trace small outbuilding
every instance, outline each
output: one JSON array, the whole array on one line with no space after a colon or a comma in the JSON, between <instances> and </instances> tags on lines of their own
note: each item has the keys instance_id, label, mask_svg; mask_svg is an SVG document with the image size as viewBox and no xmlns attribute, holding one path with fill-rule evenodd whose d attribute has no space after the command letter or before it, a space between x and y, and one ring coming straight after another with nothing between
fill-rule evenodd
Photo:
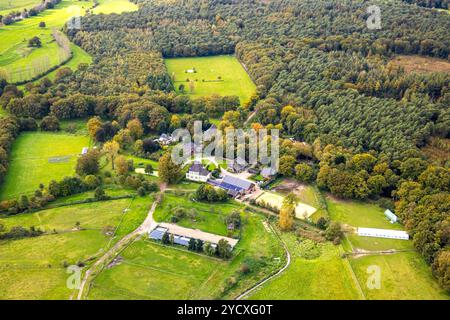
<instances>
[{"instance_id":1,"label":"small outbuilding","mask_svg":"<svg viewBox=\"0 0 450 320\"><path fill-rule=\"evenodd\" d=\"M387 218L389 219L391 223L394 223L398 221L398 219L396 215L391 211L388 208L384 213Z\"/></svg>"},{"instance_id":2,"label":"small outbuilding","mask_svg":"<svg viewBox=\"0 0 450 320\"><path fill-rule=\"evenodd\" d=\"M405 231L391 230L387 229L365 228L358 228L358 235L361 236L371 237L384 238L394 239L405 240L409 240L409 236Z\"/></svg>"}]
</instances>

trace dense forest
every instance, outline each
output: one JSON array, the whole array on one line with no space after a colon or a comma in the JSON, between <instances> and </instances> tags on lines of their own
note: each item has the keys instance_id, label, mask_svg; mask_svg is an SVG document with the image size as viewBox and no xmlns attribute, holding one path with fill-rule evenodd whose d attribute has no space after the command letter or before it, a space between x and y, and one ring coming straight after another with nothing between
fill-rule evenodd
<instances>
[{"instance_id":1,"label":"dense forest","mask_svg":"<svg viewBox=\"0 0 450 320\"><path fill-rule=\"evenodd\" d=\"M0 146L0 177L7 167L7 153L19 127L23 130L30 127L31 119L57 120L98 116L102 122L94 138L101 143L115 137L123 143L128 123L137 119L145 133L163 133L182 127L191 128L194 120L204 120L207 129L209 118L224 115L220 128L241 126L248 114L255 112L253 127L280 128L284 137L280 162L280 172L286 176L294 176L303 181L316 181L319 187L341 197L363 199L392 198L396 203L396 210L412 237L417 249L431 265L442 286L450 290L450 174L448 158L442 167L430 161L420 150L432 139L450 139L450 75L446 73L415 74L393 66L389 61L396 55L419 55L449 60L450 49L450 16L445 12L418 7L402 1L388 2L374 1L382 10L382 26L381 30L369 30L366 25L367 1L331 1L185 0L175 1L139 0L140 10L119 15L88 15L82 19L82 30L65 30L71 40L95 57L92 65L82 65L74 72L67 68L60 69L54 81L44 80L37 84L27 84L25 93L10 85L2 84L0 105L12 115L6 130L2 128ZM257 95L242 107L236 97L210 97L194 100L175 94L163 58L172 57L201 56L235 53L257 85ZM421 5L443 7L447 1L413 1Z\"/></svg>"}]
</instances>

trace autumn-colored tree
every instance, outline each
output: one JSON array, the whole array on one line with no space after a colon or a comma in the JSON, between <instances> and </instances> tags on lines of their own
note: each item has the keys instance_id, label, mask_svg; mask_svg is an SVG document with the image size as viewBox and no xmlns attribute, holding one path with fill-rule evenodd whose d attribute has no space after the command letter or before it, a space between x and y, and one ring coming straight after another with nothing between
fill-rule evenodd
<instances>
[{"instance_id":1,"label":"autumn-colored tree","mask_svg":"<svg viewBox=\"0 0 450 320\"><path fill-rule=\"evenodd\" d=\"M98 130L102 127L102 122L99 117L93 117L88 121L87 126L88 131L89 135L92 139L95 139L96 134Z\"/></svg>"},{"instance_id":2,"label":"autumn-colored tree","mask_svg":"<svg viewBox=\"0 0 450 320\"><path fill-rule=\"evenodd\" d=\"M166 152L159 160L159 172L158 174L161 181L167 183L172 183L176 182L180 179L181 175L181 166L177 164L175 164L172 160L170 152Z\"/></svg>"},{"instance_id":3,"label":"autumn-colored tree","mask_svg":"<svg viewBox=\"0 0 450 320\"><path fill-rule=\"evenodd\" d=\"M137 119L131 119L127 124L127 128L130 132L130 133L134 140L140 139L143 135L144 134L144 130L141 122Z\"/></svg>"},{"instance_id":4,"label":"autumn-colored tree","mask_svg":"<svg viewBox=\"0 0 450 320\"><path fill-rule=\"evenodd\" d=\"M292 230L294 223L295 212L295 208L297 203L297 199L295 195L291 193L284 198L282 206L280 211L279 218L279 225L281 230L286 231Z\"/></svg>"},{"instance_id":5,"label":"autumn-colored tree","mask_svg":"<svg viewBox=\"0 0 450 320\"><path fill-rule=\"evenodd\" d=\"M108 141L110 142L106 142L103 147L103 151L107 156L111 162L113 171L115 168L114 161L118 153L120 148L119 144L115 141Z\"/></svg>"},{"instance_id":6,"label":"autumn-colored tree","mask_svg":"<svg viewBox=\"0 0 450 320\"><path fill-rule=\"evenodd\" d=\"M128 171L129 167L128 162L124 156L118 156L115 160L115 169L118 175L125 175Z\"/></svg>"}]
</instances>

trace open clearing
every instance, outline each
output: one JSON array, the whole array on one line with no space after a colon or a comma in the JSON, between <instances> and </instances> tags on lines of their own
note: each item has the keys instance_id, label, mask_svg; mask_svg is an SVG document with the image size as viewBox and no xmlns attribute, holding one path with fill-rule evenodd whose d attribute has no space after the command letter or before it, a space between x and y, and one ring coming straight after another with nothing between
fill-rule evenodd
<instances>
[{"instance_id":1,"label":"open clearing","mask_svg":"<svg viewBox=\"0 0 450 320\"><path fill-rule=\"evenodd\" d=\"M133 199L114 200L45 210L32 214L22 214L0 219L0 222L8 226L22 225L27 227L34 225L46 230L57 229L58 233L40 236L40 237L0 242L0 299L69 299L74 292L66 287L66 282L69 275L63 265L65 261L69 265L75 264L79 261L86 261L100 253L121 237L135 229L142 221L146 215L150 204L150 198L137 198ZM105 235L102 229L106 226L117 227L115 239ZM86 229L79 231L70 231L74 226L76 221L80 222L81 227ZM129 209L125 214L123 209Z\"/></svg>"},{"instance_id":2,"label":"open clearing","mask_svg":"<svg viewBox=\"0 0 450 320\"><path fill-rule=\"evenodd\" d=\"M406 250L406 252L398 252L391 254L375 254L364 256L350 256L348 260L367 299L444 299L449 298L442 290L431 274L430 268L414 249L411 241L365 237L361 237L354 233L349 233L344 241L343 246L348 253L354 250L378 251L383 250ZM339 200L328 196L327 201L329 213L332 219L354 227L367 227L398 230L405 229L399 223L391 224L384 215L384 210L375 204L356 201ZM369 276L367 269L370 266L378 266L381 271L381 289L370 290L366 284Z\"/></svg>"},{"instance_id":3,"label":"open clearing","mask_svg":"<svg viewBox=\"0 0 450 320\"><path fill-rule=\"evenodd\" d=\"M416 72L419 73L444 72L450 72L450 63L443 59L434 58L430 57L423 57L414 55L410 56L405 56L401 55L394 58L390 63L397 67L402 67L408 73Z\"/></svg>"},{"instance_id":4,"label":"open clearing","mask_svg":"<svg viewBox=\"0 0 450 320\"><path fill-rule=\"evenodd\" d=\"M265 276L277 270L284 264L283 249L275 235L264 228L262 217L256 214L246 213L243 218L245 222L241 239L234 251L236 255L231 261L225 261L190 252L179 247L169 247L147 240L141 240L134 243L120 254L123 260L110 269L105 269L94 281L88 299L206 299L233 298ZM249 266L251 272L244 274L239 271L243 263Z\"/></svg>"},{"instance_id":5,"label":"open clearing","mask_svg":"<svg viewBox=\"0 0 450 320\"><path fill-rule=\"evenodd\" d=\"M272 207L279 209L281 209L284 200L284 196L270 192L264 192L255 200L259 204L264 204L262 203L268 204ZM296 207L295 212L296 218L305 220L314 214L318 210L310 206L299 202Z\"/></svg>"},{"instance_id":6,"label":"open clearing","mask_svg":"<svg viewBox=\"0 0 450 320\"><path fill-rule=\"evenodd\" d=\"M4 182L0 190L0 199L4 199L15 198L22 194L32 193L37 189L40 183L48 184L52 180L59 180L67 176L73 175L75 171L76 160L83 147L89 146L89 138L85 136L80 136L55 133L46 133L36 132L34 133L24 133L19 136L14 143L10 157L10 166Z\"/></svg>"},{"instance_id":7,"label":"open clearing","mask_svg":"<svg viewBox=\"0 0 450 320\"><path fill-rule=\"evenodd\" d=\"M175 80L174 85L177 92L180 92L179 86L184 85L186 94L192 97L210 96L215 94L223 96L230 96L235 95L239 97L242 104L248 101L252 95L256 92L256 87L248 75L235 56L231 55L187 58L177 58L165 60L169 75L174 76ZM194 89L192 93L190 90L190 85L187 79L194 81ZM194 73L188 73L193 70L197 71Z\"/></svg>"},{"instance_id":8,"label":"open clearing","mask_svg":"<svg viewBox=\"0 0 450 320\"><path fill-rule=\"evenodd\" d=\"M5 15L12 11L21 11L24 9L29 9L34 7L42 2L41 0L2 0L0 3L0 15L6 16Z\"/></svg>"},{"instance_id":9,"label":"open clearing","mask_svg":"<svg viewBox=\"0 0 450 320\"><path fill-rule=\"evenodd\" d=\"M35 16L23 20L0 28L0 37L2 40L0 43L0 68L5 70L9 77L9 82L19 82L29 80L43 74L36 70L42 67L47 70L62 63L61 58L61 49L52 37L52 28L60 29L71 17L85 14L86 10L93 6L93 1L64 0L56 5L54 9L48 9ZM106 14L137 10L137 6L126 0L100 0L98 6L94 9L94 13L104 13ZM72 58L63 65L75 69L80 63L91 63L92 59L85 51L71 43ZM41 39L42 45L40 48L28 48L28 40L37 35ZM45 22L47 27L41 28L38 26L40 22ZM54 79L55 70L48 75L50 79Z\"/></svg>"},{"instance_id":10,"label":"open clearing","mask_svg":"<svg viewBox=\"0 0 450 320\"><path fill-rule=\"evenodd\" d=\"M135 4L127 0L100 0L100 5L99 5L91 11L95 14L110 14L114 13L119 14L125 12L129 12L138 10L138 6Z\"/></svg>"},{"instance_id":11,"label":"open clearing","mask_svg":"<svg viewBox=\"0 0 450 320\"><path fill-rule=\"evenodd\" d=\"M334 246L330 243L318 244L312 244L309 240L303 245L293 233L282 233L282 237L291 252L292 263L284 273L269 282L250 296L250 299L260 300L261 299L273 300L294 299L300 299L317 300L322 299L331 300L335 299L352 300L361 298L357 289L357 284L353 281L345 260L341 259L339 247Z\"/></svg>"}]
</instances>

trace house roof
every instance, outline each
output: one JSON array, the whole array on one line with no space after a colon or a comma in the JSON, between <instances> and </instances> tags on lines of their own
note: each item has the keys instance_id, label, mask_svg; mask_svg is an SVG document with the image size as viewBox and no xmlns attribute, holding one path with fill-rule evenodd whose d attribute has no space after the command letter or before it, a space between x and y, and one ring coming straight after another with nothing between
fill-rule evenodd
<instances>
[{"instance_id":1,"label":"house roof","mask_svg":"<svg viewBox=\"0 0 450 320\"><path fill-rule=\"evenodd\" d=\"M207 170L206 170L200 162L194 162L189 169L189 172L193 172L197 173L202 176L207 176L211 173Z\"/></svg>"},{"instance_id":2,"label":"house roof","mask_svg":"<svg viewBox=\"0 0 450 320\"><path fill-rule=\"evenodd\" d=\"M271 176L276 174L276 170L270 167L266 167L261 170L261 175L264 176Z\"/></svg>"},{"instance_id":3,"label":"house roof","mask_svg":"<svg viewBox=\"0 0 450 320\"><path fill-rule=\"evenodd\" d=\"M230 175L226 175L223 179L223 180L220 186L230 190L234 190L238 191L243 190L247 190L251 188L254 184L252 182L235 177Z\"/></svg>"}]
</instances>

